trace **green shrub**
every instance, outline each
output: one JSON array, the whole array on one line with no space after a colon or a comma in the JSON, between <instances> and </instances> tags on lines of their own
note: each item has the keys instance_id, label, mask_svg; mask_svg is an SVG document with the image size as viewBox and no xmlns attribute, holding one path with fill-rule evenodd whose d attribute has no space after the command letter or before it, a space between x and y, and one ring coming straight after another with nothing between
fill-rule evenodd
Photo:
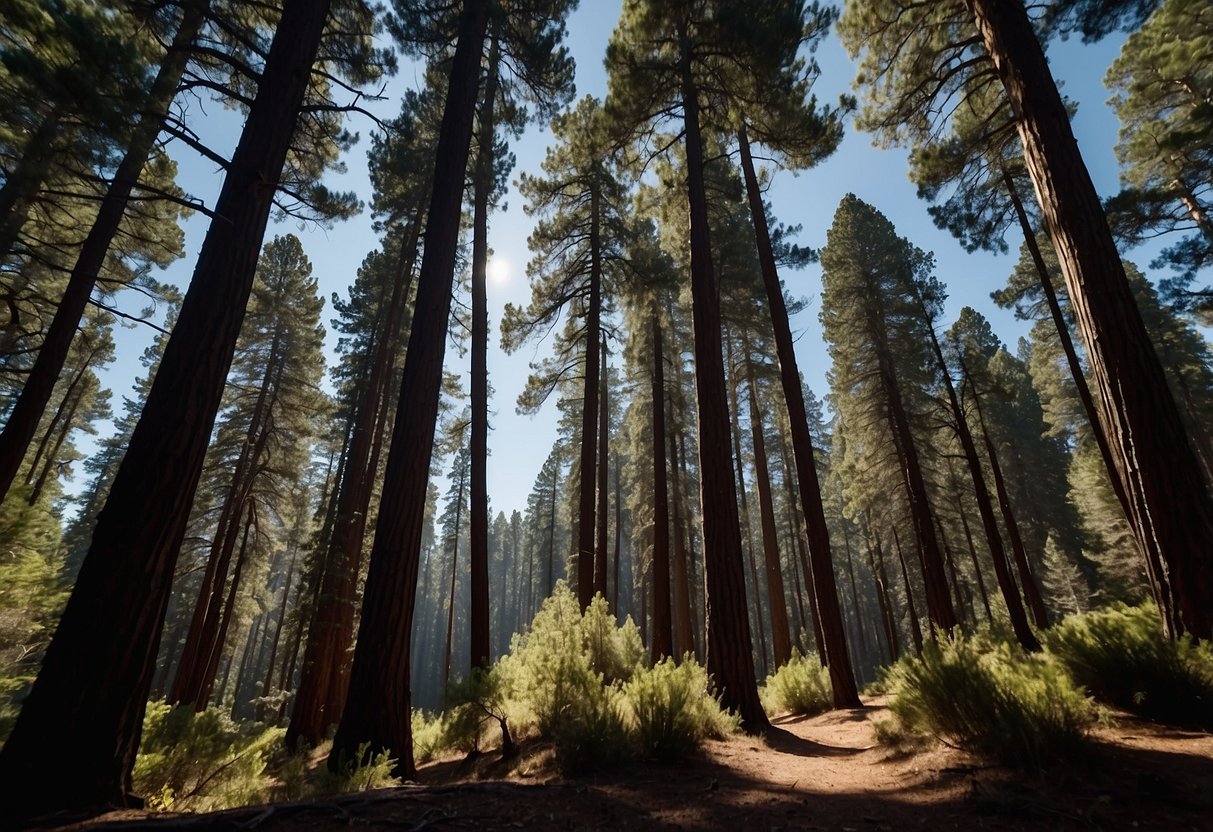
<instances>
[{"instance_id":1,"label":"green shrub","mask_svg":"<svg viewBox=\"0 0 1213 832\"><path fill-rule=\"evenodd\" d=\"M1162 632L1157 609L1151 602L1137 607L1120 604L1101 610L1070 616L1045 633L1046 648L1066 669L1077 684L1084 686L1091 695L1101 702L1165 723L1213 728L1213 652L1186 639L1171 641Z\"/></svg>"},{"instance_id":2,"label":"green shrub","mask_svg":"<svg viewBox=\"0 0 1213 832\"><path fill-rule=\"evenodd\" d=\"M382 788L399 785L400 781L393 774L397 761L385 751L370 755L370 743L363 743L358 747L353 759L340 766L337 772L332 771L325 765L320 766L315 775L315 786L309 790L312 795L331 795Z\"/></svg>"},{"instance_id":3,"label":"green shrub","mask_svg":"<svg viewBox=\"0 0 1213 832\"><path fill-rule=\"evenodd\" d=\"M623 696L630 713L633 738L642 755L660 760L676 759L698 748L704 738L721 736L736 730L736 720L723 710L709 689L710 684L705 670L688 654L680 665L667 658L653 667L639 670L623 688Z\"/></svg>"},{"instance_id":4,"label":"green shrub","mask_svg":"<svg viewBox=\"0 0 1213 832\"><path fill-rule=\"evenodd\" d=\"M434 759L448 750L447 740L448 734L445 713L432 714L422 710L414 710L411 719L411 726L414 760L416 765L421 765Z\"/></svg>"},{"instance_id":5,"label":"green shrub","mask_svg":"<svg viewBox=\"0 0 1213 832\"><path fill-rule=\"evenodd\" d=\"M500 661L497 670L503 696L515 703L515 723L535 722L543 736L554 737L564 722L580 713L605 685L627 681L645 659L637 629L630 619L618 628L602 600L597 598L582 617L576 597L564 582L560 582L537 614L529 632L515 636L510 654Z\"/></svg>"},{"instance_id":6,"label":"green shrub","mask_svg":"<svg viewBox=\"0 0 1213 832\"><path fill-rule=\"evenodd\" d=\"M283 730L256 723L236 724L223 712L212 708L197 714L189 705L174 708L163 702L150 702L144 720L141 748L134 767L133 782L136 793L147 796L152 808L197 811L207 811L265 801L270 797L273 781L266 773L269 753L281 741Z\"/></svg>"},{"instance_id":7,"label":"green shrub","mask_svg":"<svg viewBox=\"0 0 1213 832\"><path fill-rule=\"evenodd\" d=\"M908 731L933 734L949 742L982 753L990 754L1009 765L1039 765L1052 758L1067 758L1081 748L1094 713L1089 702L1058 665L1038 657L1031 657L1007 643L985 651L963 638L940 645L931 641L925 646L921 659L905 658L889 671L890 709Z\"/></svg>"},{"instance_id":8,"label":"green shrub","mask_svg":"<svg viewBox=\"0 0 1213 832\"><path fill-rule=\"evenodd\" d=\"M788 662L767 678L760 692L763 704L769 714L789 712L800 715L815 715L833 708L833 693L828 671L820 662L815 654L804 655L795 650Z\"/></svg>"}]
</instances>

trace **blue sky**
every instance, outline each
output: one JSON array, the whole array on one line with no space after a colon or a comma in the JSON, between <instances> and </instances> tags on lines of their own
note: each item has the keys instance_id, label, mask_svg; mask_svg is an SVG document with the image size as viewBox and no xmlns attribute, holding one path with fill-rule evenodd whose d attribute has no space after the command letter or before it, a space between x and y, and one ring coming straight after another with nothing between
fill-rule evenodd
<instances>
[{"instance_id":1,"label":"blue sky","mask_svg":"<svg viewBox=\"0 0 1213 832\"><path fill-rule=\"evenodd\" d=\"M962 307L969 304L987 316L1000 337L1013 345L1027 327L991 302L989 292L1002 286L1015 261L1020 239L1008 238L1012 255L967 254L948 233L936 229L908 179L905 152L873 148L870 137L849 127L839 152L815 169L798 174L778 172L768 196L780 221L804 226L799 242L820 248L839 201L848 191L879 208L916 246L936 253L938 277L950 288L945 320L952 321ZM488 485L493 510L522 510L535 477L555 438L556 409L552 401L536 416L518 416L513 406L526 380L528 363L546 354L547 343L507 356L499 350L496 329L505 302L525 304L531 295L525 277L531 224L513 187L505 209L491 217L490 244L497 262L489 283L490 337L489 371L494 390ZM1050 60L1067 96L1080 104L1073 127L1098 191L1105 196L1117 191L1117 167L1113 152L1118 123L1105 102L1109 95L1101 80L1124 38L1115 36L1091 47L1074 40L1051 45ZM366 212L329 230L290 222L271 227L269 234L292 232L301 237L326 301L334 291L344 294L365 254L378 244ZM585 0L569 19L569 44L577 63L577 95L606 96L606 77L602 60L621 5L617 0ZM800 366L812 389L823 396L828 359L817 319L821 269L815 266L783 276L791 292L809 299L808 308L793 321ZM826 102L850 91L855 69L836 37L830 36L817 51L822 73L814 92ZM146 326L119 332L119 358L103 378L119 402L141 369L136 359L153 334ZM169 149L180 164L180 182L188 193L210 204L217 194L221 179L213 165L178 145ZM349 123L364 138L346 157L347 174L331 177L331 186L355 190L364 201L370 196L365 153L374 123L362 117ZM213 103L191 105L204 138L230 150L241 127L238 115ZM523 172L537 172L551 137L545 127L532 126L512 148L518 160L511 180ZM198 214L187 223L186 255L161 277L184 286L188 281L208 223ZM369 107L385 119L397 114L402 90L422 84L420 69L404 60L399 73L389 81L384 100ZM468 378L467 359L448 349L447 368ZM1129 254L1144 269L1154 250ZM79 475L69 491L84 486ZM331 330L327 339L330 351L336 339ZM332 314L326 303L325 326Z\"/></svg>"}]
</instances>

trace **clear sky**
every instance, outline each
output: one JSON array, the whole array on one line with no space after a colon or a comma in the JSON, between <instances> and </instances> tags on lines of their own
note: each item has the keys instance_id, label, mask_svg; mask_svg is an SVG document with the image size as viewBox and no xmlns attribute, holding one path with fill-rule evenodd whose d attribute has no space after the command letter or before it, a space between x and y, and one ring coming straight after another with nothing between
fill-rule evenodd
<instances>
[{"instance_id":1,"label":"clear sky","mask_svg":"<svg viewBox=\"0 0 1213 832\"><path fill-rule=\"evenodd\" d=\"M1020 238L1008 238L1012 255L967 254L948 233L936 229L908 179L905 153L872 148L871 137L850 127L838 153L817 168L798 174L778 172L768 197L780 222L804 226L799 242L819 249L840 199L849 191L879 208L916 246L936 253L938 275L951 291L944 318L952 321L962 306L971 305L989 318L996 332L1012 346L1027 327L991 302L989 292L1002 286L1016 259ZM515 401L525 382L529 363L546 354L548 343L507 356L500 351L496 329L505 302L525 304L531 295L525 277L531 224L513 187L505 209L491 217L490 244L495 253L488 287L491 331L488 365L493 389L488 486L493 512L523 510L531 485L555 438L556 412L554 400L534 417L515 414ZM1112 150L1119 124L1105 102L1109 95L1101 82L1124 37L1114 36L1091 47L1074 40L1052 44L1049 53L1055 75L1064 82L1064 92L1080 106L1073 127L1097 188L1104 197L1117 191L1117 165ZM336 291L343 296L365 254L378 244L366 212L329 230L289 222L272 227L268 234L293 232L301 237L326 301ZM584 0L570 18L568 43L577 62L577 95L606 96L603 55L621 5L617 0ZM828 359L817 319L821 269L813 265L802 272L783 275L791 292L809 299L808 308L794 320L799 364L811 388L823 396ZM153 334L146 326L119 332L119 358L103 379L119 402L141 370L136 359ZM823 71L815 89L819 99L827 102L850 90L855 69L836 37L830 36L817 53ZM174 144L169 150L180 163L180 183L188 193L211 204L222 181L213 164ZM194 102L191 107L204 138L230 150L239 135L240 117L216 104ZM357 117L348 125L364 137L347 157L348 173L330 178L332 187L355 190L364 201L370 197L365 155L373 122ZM551 137L545 127L533 126L512 148L518 160L511 180L521 172L537 172ZM186 256L161 277L184 286L188 281L208 223L200 214L187 223ZM421 71L404 60L399 73L389 81L384 100L369 107L385 119L398 113L401 90L422 84ZM448 349L448 369L468 377L467 359ZM1144 269L1155 251L1129 253ZM337 338L329 331L329 354ZM326 304L325 322L331 318L331 305ZM83 486L79 476L69 491Z\"/></svg>"}]
</instances>

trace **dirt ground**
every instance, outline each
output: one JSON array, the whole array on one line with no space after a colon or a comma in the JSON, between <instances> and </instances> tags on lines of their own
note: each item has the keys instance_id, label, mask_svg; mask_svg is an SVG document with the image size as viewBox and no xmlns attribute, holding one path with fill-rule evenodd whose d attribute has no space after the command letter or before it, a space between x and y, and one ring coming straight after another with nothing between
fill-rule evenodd
<instances>
[{"instance_id":1,"label":"dirt ground","mask_svg":"<svg viewBox=\"0 0 1213 832\"><path fill-rule=\"evenodd\" d=\"M701 754L673 765L646 764L565 781L551 772L550 753L533 744L507 770L486 753L477 772L462 771L458 760L439 761L422 769L417 784L314 802L253 807L205 815L151 815L133 812L113 813L72 829L104 830L253 829L266 831L335 829L456 830L522 829L529 830L635 829L704 830L825 830L871 832L902 830L1121 829L1213 830L1213 735L1172 729L1123 715L1114 725L1096 728L1087 758L1071 765L1027 773L1009 771L938 743L916 754L896 754L876 743L871 721L886 714L878 699L864 709L775 721L783 731L763 740L741 737L709 742Z\"/></svg>"}]
</instances>

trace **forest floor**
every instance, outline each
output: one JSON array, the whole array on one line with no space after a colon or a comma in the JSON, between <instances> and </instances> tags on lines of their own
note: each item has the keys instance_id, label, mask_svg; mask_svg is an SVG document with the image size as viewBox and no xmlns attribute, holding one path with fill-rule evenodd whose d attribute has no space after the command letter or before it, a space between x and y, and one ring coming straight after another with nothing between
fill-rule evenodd
<instances>
[{"instance_id":1,"label":"forest floor","mask_svg":"<svg viewBox=\"0 0 1213 832\"><path fill-rule=\"evenodd\" d=\"M522 756L506 766L495 753L484 753L471 773L460 759L447 759L422 767L416 784L310 802L251 807L206 815L155 815L130 811L114 813L73 828L93 832L133 829L161 832L178 829L320 830L338 828L429 830L545 829L822 830L873 832L902 830L1123 829L1213 830L1213 734L1177 730L1119 714L1114 724L1097 727L1083 761L1032 772L1007 770L937 742L916 753L898 753L876 743L872 721L888 716L881 699L861 710L831 712L814 718L786 717L775 721L782 730L763 740L739 736L708 742L701 753L673 765L641 764L572 780L554 774L550 750L534 742L524 743Z\"/></svg>"}]
</instances>

